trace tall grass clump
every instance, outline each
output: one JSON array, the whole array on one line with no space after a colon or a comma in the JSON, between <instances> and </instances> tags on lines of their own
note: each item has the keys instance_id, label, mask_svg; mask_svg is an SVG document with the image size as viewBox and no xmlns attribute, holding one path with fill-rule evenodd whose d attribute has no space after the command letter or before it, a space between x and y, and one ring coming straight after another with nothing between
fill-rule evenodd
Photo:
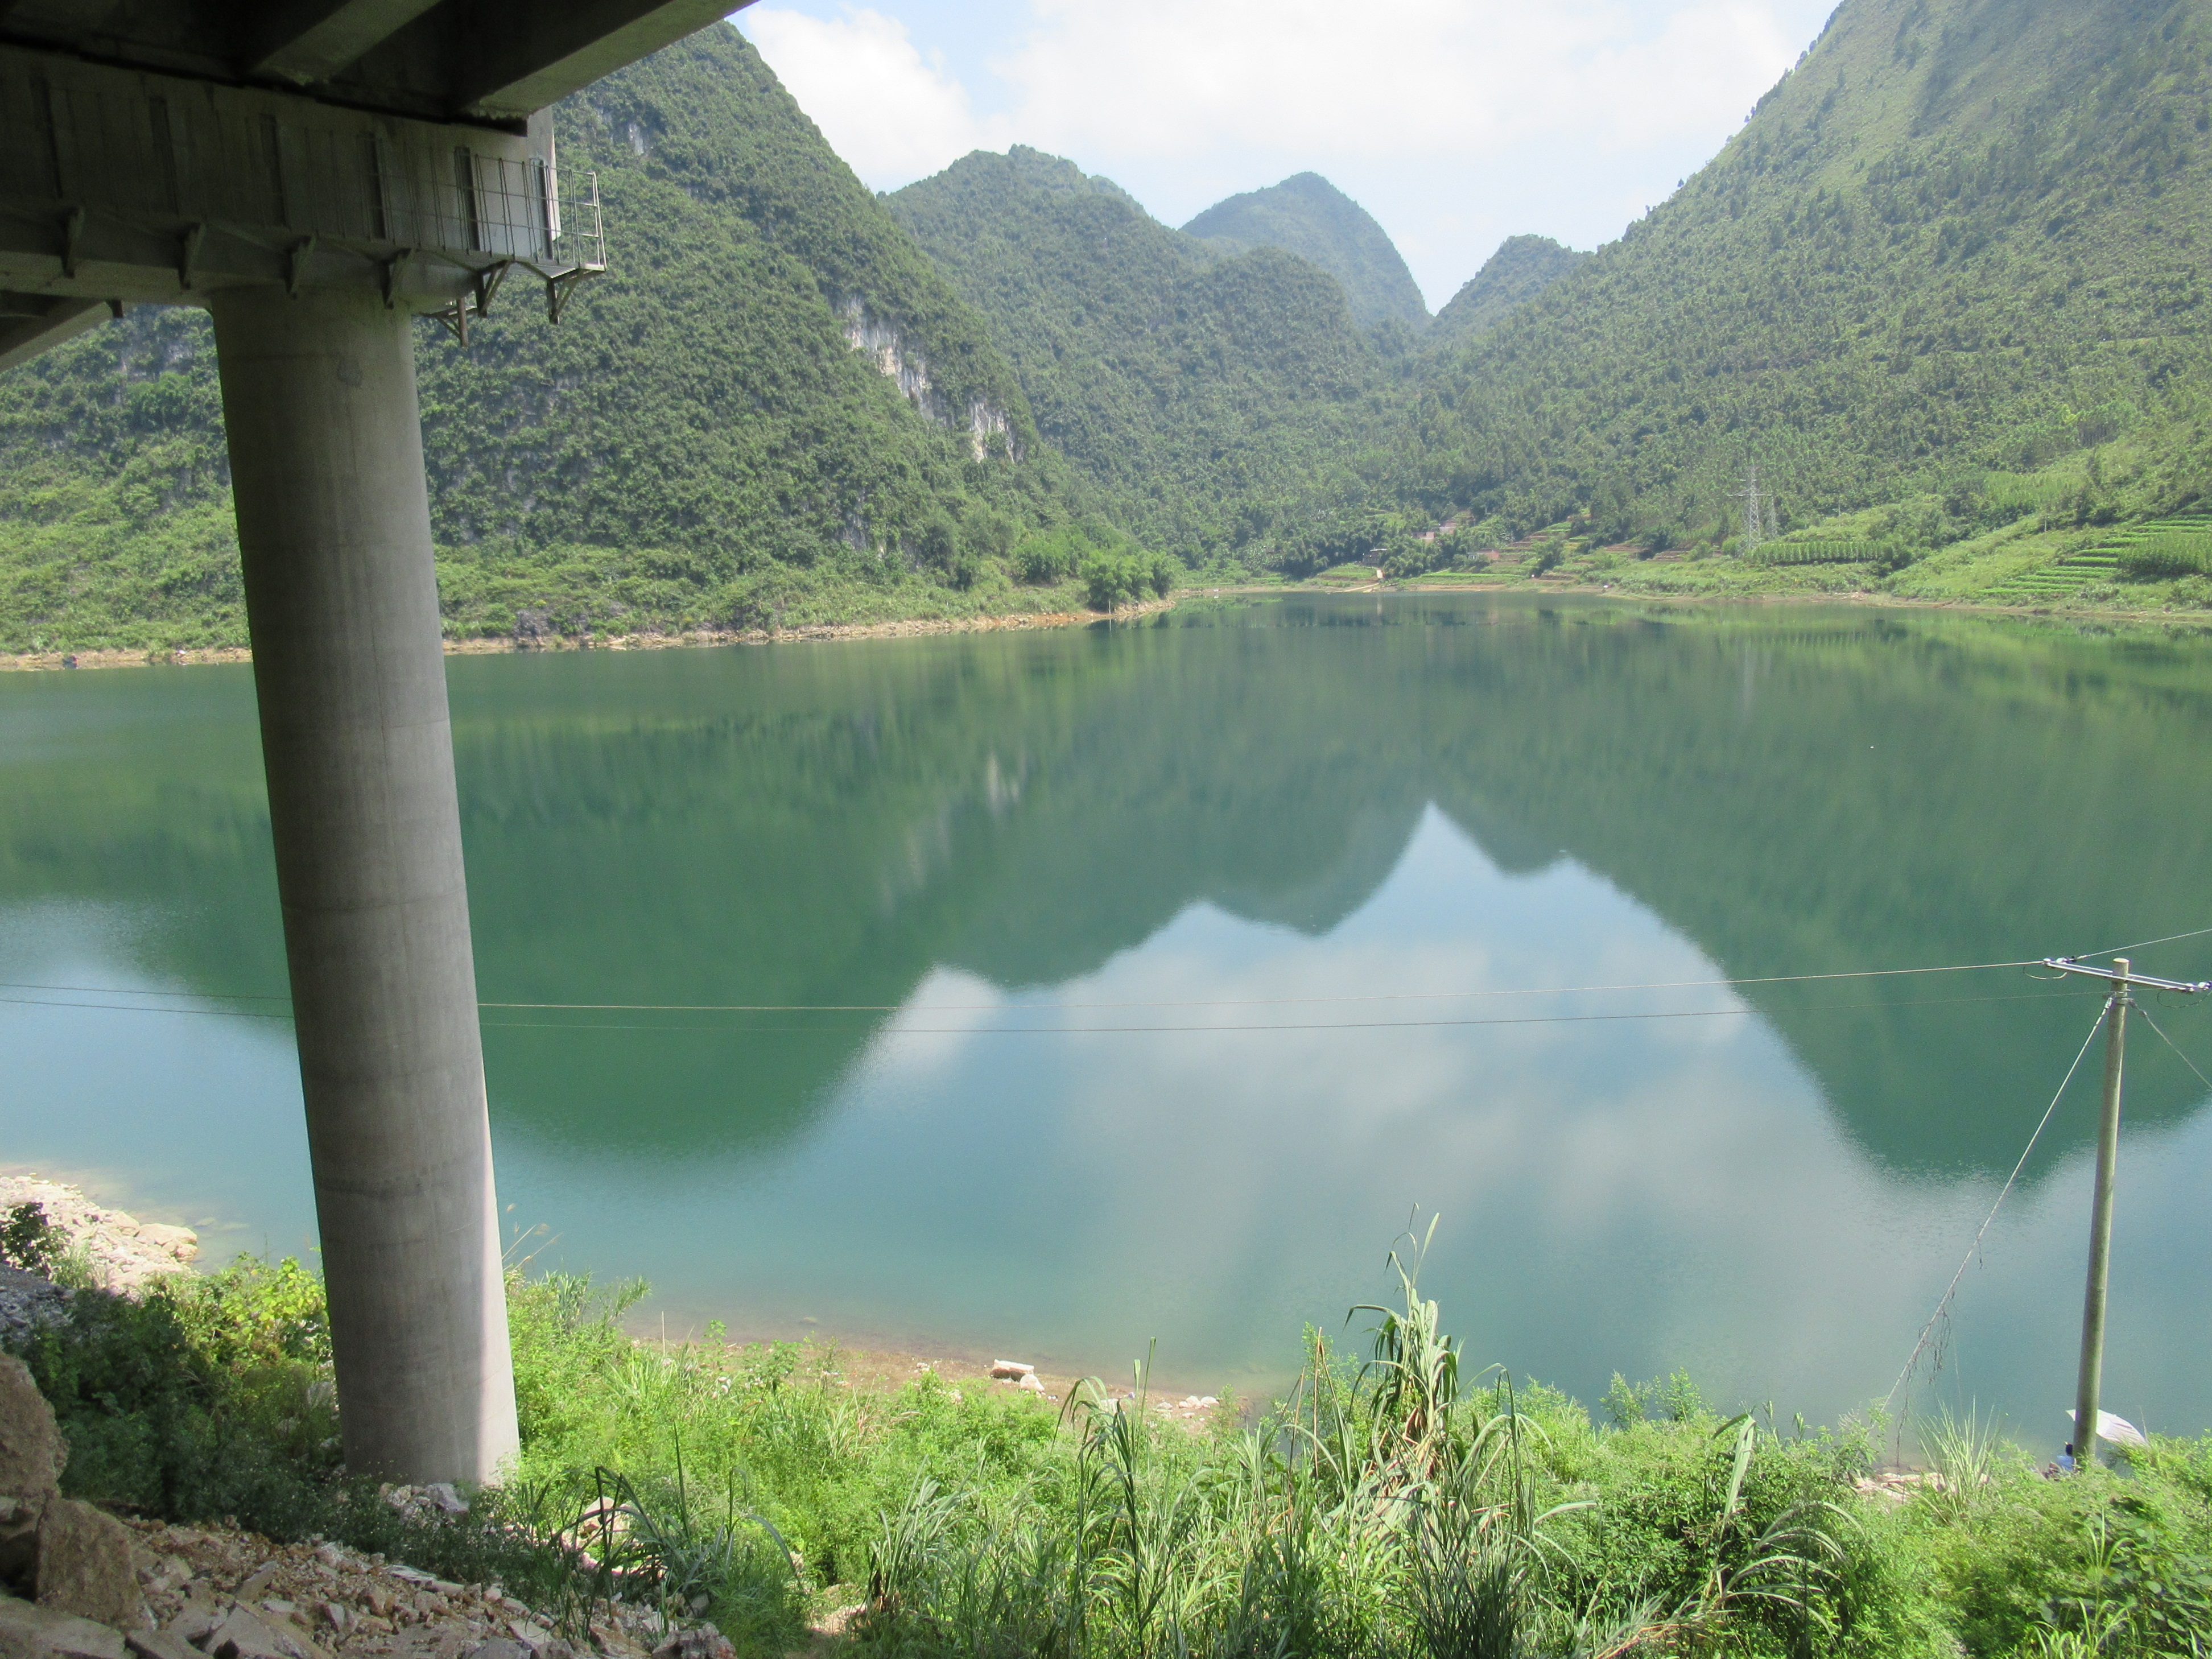
<instances>
[{"instance_id":1,"label":"tall grass clump","mask_svg":"<svg viewBox=\"0 0 2212 1659\"><path fill-rule=\"evenodd\" d=\"M902 1541L885 1562L933 1554L939 1569L884 1571L860 1639L906 1653L1053 1651L1104 1656L1589 1656L1695 1649L1751 1653L1945 1651L1933 1638L1915 1648L1914 1589L1861 1535L1851 1481L1869 1466L1864 1438L1781 1438L1747 1414L1721 1419L1680 1392L1668 1415L1599 1431L1571 1401L1494 1369L1473 1376L1417 1279L1424 1239L1390 1256L1398 1297L1353 1312L1371 1316L1368 1356L1346 1358L1314 1331L1296 1389L1250 1427L1202 1440L1148 1417L1142 1387L1118 1400L1090 1385L1069 1403L1074 1479L1060 1502L1024 1502L988 1524L959 1522L993 1506L957 1502L937 1484L908 1498L906 1514L930 1505L932 1553ZM978 1625L975 1583L1027 1585L1018 1626Z\"/></svg>"}]
</instances>

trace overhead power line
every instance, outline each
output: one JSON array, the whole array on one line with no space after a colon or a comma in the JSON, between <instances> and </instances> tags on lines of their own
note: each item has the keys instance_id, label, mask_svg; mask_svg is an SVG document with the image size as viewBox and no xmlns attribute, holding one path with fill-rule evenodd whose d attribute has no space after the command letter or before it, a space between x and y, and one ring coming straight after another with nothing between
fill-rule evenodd
<instances>
[{"instance_id":1,"label":"overhead power line","mask_svg":"<svg viewBox=\"0 0 2212 1659\"><path fill-rule=\"evenodd\" d=\"M1406 992L1274 998L1207 999L1142 999L1097 1001L805 1005L799 1004L665 1004L479 1000L478 1008L505 1012L801 1013L933 1012L994 1012L1325 1006L1511 997L1606 994L1677 988L1719 988L1987 971L2052 964L2053 958L2041 957L1984 963L1756 976L1567 986ZM216 1001L290 1001L283 994L159 989L27 981L0 981L0 989ZM2057 960L2070 964L2082 963L2087 957L2211 935L2210 927ZM191 1008L177 1012L221 1013L231 1011ZM0 1003L27 1003L26 999L0 997Z\"/></svg>"},{"instance_id":2,"label":"overhead power line","mask_svg":"<svg viewBox=\"0 0 2212 1659\"><path fill-rule=\"evenodd\" d=\"M479 1001L479 1009L498 1012L807 1014L1057 1013L1142 1010L1322 1007L1427 1001L1616 994L1679 989L1717 989L1970 973L2051 965L2051 958L2023 958L1985 963L1674 981L1263 998L842 1004L714 1004ZM997 1029L1010 1031L1089 1030L1138 1032L1194 1030L1347 1030L1429 1026L1569 1023L1577 1020L1717 1017L1751 1010L1720 1009L1675 1012L1440 1019L1276 1023L1265 1024L1049 1027L900 1027L902 1032L945 1034ZM0 981L0 990L55 992L119 999L104 1002L64 1001L40 997L0 996L0 1005L289 1019L283 1012L154 1006L118 1000L156 998L210 1001L288 1001L277 994L162 990L31 981ZM831 1030L822 1026L721 1028L544 1022L486 1021L491 1029ZM1931 1006L1929 1002L1828 1005L1841 1007ZM2001 996L1936 1000L1962 1002L2022 1000ZM2209 928L2168 937L2172 940L2212 934Z\"/></svg>"},{"instance_id":3,"label":"overhead power line","mask_svg":"<svg viewBox=\"0 0 2212 1659\"><path fill-rule=\"evenodd\" d=\"M1819 984L1833 980L1881 980L1938 973L1979 973L2045 964L2039 957L2022 957L2015 963L1969 963L1907 969L1850 969L1834 973L1783 973L1726 980L1653 980L1629 984L1564 984L1472 991L1380 991L1364 995L1314 995L1310 998L1160 998L1108 1002L477 1002L477 1008L505 1013L1091 1013L1126 1009L1269 1009L1560 995L1619 995L1628 991L1686 991L1766 984ZM1751 1009L1698 1009L1680 1013L1622 1013L1619 1015L1529 1015L1492 1020L1352 1020L1234 1026L1050 1026L1091 1030L1364 1030L1387 1026L1446 1026L1449 1024L1556 1024L1563 1020L1650 1020L1654 1018L1709 1018ZM256 991L143 991L140 988L0 980L0 991L59 991L112 998L192 998L216 1002L278 1002L284 999ZM185 1009L121 1002L76 1002L0 994L0 1004L41 1009L90 1009L120 1013L197 1013L248 1020L289 1020L289 1013L255 1009ZM679 1030L700 1026L615 1026L489 1019L483 1024L501 1030ZM1853 1002L1835 1006L1929 1006L1926 1002ZM750 1030L822 1030L828 1026L740 1026ZM2007 1002L2016 998L1938 998L1938 1002ZM946 1026L941 1030L977 1030L983 1026Z\"/></svg>"},{"instance_id":4,"label":"overhead power line","mask_svg":"<svg viewBox=\"0 0 2212 1659\"><path fill-rule=\"evenodd\" d=\"M289 1012L168 1006L122 1003L80 1002L0 996L0 1005L80 1009L106 1012L150 1012L175 1015L249 1018L289 1021L295 1017ZM134 993L118 992L117 995L137 994Z\"/></svg>"},{"instance_id":5,"label":"overhead power line","mask_svg":"<svg viewBox=\"0 0 2212 1659\"><path fill-rule=\"evenodd\" d=\"M169 991L147 988L52 984L35 982L0 982L0 989L56 991L74 993L222 1000L289 1001L289 996L274 994L253 994L206 991Z\"/></svg>"},{"instance_id":6,"label":"overhead power line","mask_svg":"<svg viewBox=\"0 0 2212 1659\"><path fill-rule=\"evenodd\" d=\"M1678 988L1707 988L1978 971L2039 965L2041 958L1996 963L1754 977L1572 986L1254 999L1174 999L1079 1002L906 1003L871 1005L696 1005L483 1001L480 1007L504 1011L637 1012L1003 1012L1029 1008L1045 1010L1109 1010L1138 1008L1320 1006L1382 1002L1607 994Z\"/></svg>"},{"instance_id":7,"label":"overhead power line","mask_svg":"<svg viewBox=\"0 0 2212 1659\"><path fill-rule=\"evenodd\" d=\"M507 1012L999 1012L1030 1008L1047 1010L1316 1006L1380 1002L1610 994L1677 988L1713 988L1996 970L2039 965L2041 958L2002 962L1795 975L1589 985L1241 999L1170 999L1092 1001L813 1005L670 1004L479 1001L478 1007ZM210 1000L289 1000L274 994L148 990L112 987L0 981L0 989L56 991L82 994L205 999Z\"/></svg>"},{"instance_id":8,"label":"overhead power line","mask_svg":"<svg viewBox=\"0 0 2212 1659\"><path fill-rule=\"evenodd\" d=\"M2212 927L2146 940L2142 940L2103 950L2084 953L2088 956L2112 957L2124 951L2130 951L2159 945L2212 934Z\"/></svg>"},{"instance_id":9,"label":"overhead power line","mask_svg":"<svg viewBox=\"0 0 2212 1659\"><path fill-rule=\"evenodd\" d=\"M1293 1021L1233 1024L988 1026L921 1027L899 1025L757 1025L484 1021L487 1030L606 1030L817 1034L880 1031L884 1035L1057 1035L1097 1033L1234 1032L1408 1029L1716 1018L1759 1012L1747 1004L1731 1008L1589 1014L1329 1022ZM46 999L0 997L0 1004L112 1012L143 1012L289 1020L288 1012L178 1007L116 1002L82 1002ZM2064 998L2083 994L2047 992L1868 1003L1813 1005L1828 1010L1887 1009ZM1005 1005L999 1012L1058 1012L1057 1005ZM912 1012L933 1012L943 1005L922 1005ZM702 1012L680 1008L664 1012Z\"/></svg>"},{"instance_id":10,"label":"overhead power line","mask_svg":"<svg viewBox=\"0 0 2212 1659\"><path fill-rule=\"evenodd\" d=\"M602 1030L804 1034L875 1033L888 1037L927 1035L966 1036L1054 1036L1092 1034L1289 1032L1534 1025L1749 1016L1761 1012L1747 1005L1728 1008L1610 1013L1324 1022L1293 1021L1243 1024L1113 1025L961 1025L947 1027L900 1025L722 1025L485 1021L486 1029L549 1030ZM2045 992L1896 1002L1813 1005L1827 1011L1948 1006L1955 1004L2061 999L2075 1000L2087 994ZM1024 1005L1039 1011L1051 1012L1049 1005ZM931 1005L914 1012L933 1012Z\"/></svg>"}]
</instances>

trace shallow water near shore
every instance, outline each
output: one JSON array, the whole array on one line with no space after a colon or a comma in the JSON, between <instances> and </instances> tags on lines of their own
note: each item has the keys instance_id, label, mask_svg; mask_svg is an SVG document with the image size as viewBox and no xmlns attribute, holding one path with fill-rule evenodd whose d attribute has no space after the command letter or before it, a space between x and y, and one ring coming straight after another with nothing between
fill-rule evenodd
<instances>
[{"instance_id":1,"label":"shallow water near shore","mask_svg":"<svg viewBox=\"0 0 2212 1659\"><path fill-rule=\"evenodd\" d=\"M1394 1234L1442 1213L1423 1281L1470 1354L1596 1399L1610 1379L1686 1368L1714 1401L1832 1420L1887 1393L2097 1015L2095 989L2008 969L1802 980L2078 953L2212 925L2212 651L1981 618L1805 608L1685 611L1561 597L1297 596L1066 632L448 662L483 998L484 1018L502 1203L538 1265L653 1280L652 1325L1010 1354L1060 1370L1120 1373L1157 1338L1160 1374L1180 1386L1263 1391L1296 1368L1304 1323L1357 1340ZM203 1227L209 1251L311 1249L313 1229L248 668L213 667L0 680L0 1162L82 1180L120 1205ZM2146 1023L2131 1030L2105 1399L2137 1423L2191 1433L2212 1425L2209 1091ZM2025 1443L2064 1439L2077 1336L2097 1066L2085 1061L1984 1240L1909 1398L1998 1408ZM2212 1008L2148 1006L2197 1064L2212 1071ZM2146 972L2212 977L2211 936L2137 951Z\"/></svg>"}]
</instances>

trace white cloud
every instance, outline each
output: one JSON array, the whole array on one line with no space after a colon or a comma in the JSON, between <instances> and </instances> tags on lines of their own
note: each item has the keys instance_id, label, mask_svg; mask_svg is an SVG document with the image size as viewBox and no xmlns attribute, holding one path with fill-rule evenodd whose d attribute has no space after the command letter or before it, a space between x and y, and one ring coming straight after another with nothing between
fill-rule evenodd
<instances>
[{"instance_id":1,"label":"white cloud","mask_svg":"<svg viewBox=\"0 0 2212 1659\"><path fill-rule=\"evenodd\" d=\"M1736 83L1771 81L1794 52L1758 5L1687 4L1666 15L1658 31L1638 28L1632 10L1616 3L1529 6L1491 0L1388 0L1354 10L1312 0L1133 0L1108 9L1083 0L1040 0L1041 29L995 67L1023 93L1016 109L1024 126L1050 132L1060 143L1136 155L1176 155L1222 149L1291 155L1316 151L1425 162L1439 155L1463 164L1535 134L1556 142L1563 129L1595 120L1600 131L1621 134L1696 125L1711 100Z\"/></svg>"},{"instance_id":2,"label":"white cloud","mask_svg":"<svg viewBox=\"0 0 2212 1659\"><path fill-rule=\"evenodd\" d=\"M844 160L872 187L890 188L937 171L963 153L994 143L996 131L976 118L967 88L945 69L940 54L926 54L914 43L905 24L872 9L847 9L828 19L781 7L763 7L742 14L748 33L787 88Z\"/></svg>"},{"instance_id":3,"label":"white cloud","mask_svg":"<svg viewBox=\"0 0 2212 1659\"><path fill-rule=\"evenodd\" d=\"M905 0L894 11L761 5L739 15L764 55L854 169L874 188L896 188L978 148L1029 143L1115 179L1167 222L1178 224L1216 199L1307 169L1322 172L1376 214L1399 244L1433 304L1441 304L1504 236L1532 229L1586 246L1610 238L1711 155L1815 32L1828 0L1380 0L1358 9L1306 0L1036 0L1000 7L982 29L927 0Z\"/></svg>"}]
</instances>

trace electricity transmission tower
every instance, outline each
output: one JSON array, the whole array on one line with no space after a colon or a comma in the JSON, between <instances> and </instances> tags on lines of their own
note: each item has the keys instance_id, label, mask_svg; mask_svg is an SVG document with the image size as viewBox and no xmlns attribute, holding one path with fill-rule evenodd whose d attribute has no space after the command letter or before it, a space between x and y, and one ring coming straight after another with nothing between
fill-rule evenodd
<instances>
[{"instance_id":1,"label":"electricity transmission tower","mask_svg":"<svg viewBox=\"0 0 2212 1659\"><path fill-rule=\"evenodd\" d=\"M1743 484L1735 495L1744 504L1743 528L1741 538L1741 554L1746 557L1752 554L1760 544L1778 533L1775 505L1772 495L1761 491L1757 465L1752 462L1747 468Z\"/></svg>"}]
</instances>

